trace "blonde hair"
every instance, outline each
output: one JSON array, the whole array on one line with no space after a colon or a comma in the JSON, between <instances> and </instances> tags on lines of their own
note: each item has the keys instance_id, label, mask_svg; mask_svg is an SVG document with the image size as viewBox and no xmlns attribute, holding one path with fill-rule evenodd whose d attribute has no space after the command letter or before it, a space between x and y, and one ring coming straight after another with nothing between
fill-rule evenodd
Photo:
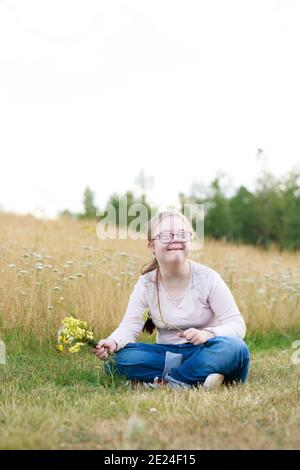
<instances>
[{"instance_id":1,"label":"blonde hair","mask_svg":"<svg viewBox=\"0 0 300 470\"><path fill-rule=\"evenodd\" d=\"M188 219L185 215L178 211L163 211L153 216L148 222L146 227L147 229L148 247L152 239L154 231L156 227L161 221L167 217L172 217L176 216L181 218L191 232L194 233L192 225ZM158 303L159 311L162 319L162 316L160 306L159 294L158 283L159 265L156 256L155 258L149 262L145 263L141 268L141 273L142 275L157 269L156 276L156 284ZM145 323L143 330L149 333L151 335L156 327L151 318L148 318ZM143 267L146 266L146 268Z\"/></svg>"}]
</instances>

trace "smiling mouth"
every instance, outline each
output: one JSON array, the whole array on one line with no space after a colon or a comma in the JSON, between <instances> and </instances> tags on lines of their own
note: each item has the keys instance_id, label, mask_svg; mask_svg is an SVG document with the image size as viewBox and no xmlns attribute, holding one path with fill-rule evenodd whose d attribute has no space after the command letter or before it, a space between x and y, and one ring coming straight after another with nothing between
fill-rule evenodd
<instances>
[{"instance_id":1,"label":"smiling mouth","mask_svg":"<svg viewBox=\"0 0 300 470\"><path fill-rule=\"evenodd\" d=\"M172 248L170 249L166 250L168 251L172 251L183 250L183 248Z\"/></svg>"}]
</instances>

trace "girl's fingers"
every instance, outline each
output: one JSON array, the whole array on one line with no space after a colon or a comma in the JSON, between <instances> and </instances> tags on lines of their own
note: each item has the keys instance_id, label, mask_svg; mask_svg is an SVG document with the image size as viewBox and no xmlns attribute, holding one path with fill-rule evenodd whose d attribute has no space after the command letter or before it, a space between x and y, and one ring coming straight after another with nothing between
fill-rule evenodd
<instances>
[{"instance_id":1,"label":"girl's fingers","mask_svg":"<svg viewBox=\"0 0 300 470\"><path fill-rule=\"evenodd\" d=\"M97 356L101 358L100 359L103 357L107 356L107 352L105 351L101 352L103 353L98 353Z\"/></svg>"},{"instance_id":2,"label":"girl's fingers","mask_svg":"<svg viewBox=\"0 0 300 470\"><path fill-rule=\"evenodd\" d=\"M94 348L92 350L99 359L109 358L108 357L108 353L106 349L104 348L99 348L101 349L97 348L98 349Z\"/></svg>"},{"instance_id":3,"label":"girl's fingers","mask_svg":"<svg viewBox=\"0 0 300 470\"><path fill-rule=\"evenodd\" d=\"M108 350L104 347L101 347L97 349L98 354L99 353L102 353Z\"/></svg>"},{"instance_id":4,"label":"girl's fingers","mask_svg":"<svg viewBox=\"0 0 300 470\"><path fill-rule=\"evenodd\" d=\"M108 353L105 351L101 353L100 352L96 354L100 359L101 359L108 356Z\"/></svg>"},{"instance_id":5,"label":"girl's fingers","mask_svg":"<svg viewBox=\"0 0 300 470\"><path fill-rule=\"evenodd\" d=\"M105 341L101 342L100 342L95 346L96 348L107 347L105 345Z\"/></svg>"},{"instance_id":6,"label":"girl's fingers","mask_svg":"<svg viewBox=\"0 0 300 470\"><path fill-rule=\"evenodd\" d=\"M103 360L108 358L108 357L107 353L106 355L103 355L99 356L99 359Z\"/></svg>"}]
</instances>

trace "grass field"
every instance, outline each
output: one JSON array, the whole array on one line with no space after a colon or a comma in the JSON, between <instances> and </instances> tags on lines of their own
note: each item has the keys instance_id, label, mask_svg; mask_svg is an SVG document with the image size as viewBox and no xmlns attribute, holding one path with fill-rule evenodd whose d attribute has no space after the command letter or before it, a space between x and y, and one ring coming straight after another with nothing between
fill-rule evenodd
<instances>
[{"instance_id":1,"label":"grass field","mask_svg":"<svg viewBox=\"0 0 300 470\"><path fill-rule=\"evenodd\" d=\"M292 362L292 342L300 339L300 253L279 252L274 249L267 252L251 247L208 241L201 252L191 252L191 258L216 269L228 283L248 326L246 340L251 352L251 366L248 384L207 392L202 389L178 391L168 389L150 390L139 386L132 390L121 378L105 376L102 362L87 351L73 355L61 355L53 349L53 339L62 319L70 313L89 322L98 339L106 337L119 323L125 310L129 296L143 264L151 258L144 240L118 240L100 241L95 234L95 224L81 221L44 221L8 214L0 214L0 309L1 335L6 347L6 364L0 365L0 449L7 449L83 449L294 449L300 447L300 365ZM155 342L155 337L140 336L139 341Z\"/></svg>"}]
</instances>

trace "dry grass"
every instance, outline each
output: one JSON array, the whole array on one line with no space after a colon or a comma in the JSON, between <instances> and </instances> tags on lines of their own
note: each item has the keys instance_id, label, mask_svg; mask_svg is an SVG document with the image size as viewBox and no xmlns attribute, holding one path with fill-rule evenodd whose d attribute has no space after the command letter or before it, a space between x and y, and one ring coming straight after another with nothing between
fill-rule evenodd
<instances>
[{"instance_id":1,"label":"dry grass","mask_svg":"<svg viewBox=\"0 0 300 470\"><path fill-rule=\"evenodd\" d=\"M61 319L68 313L72 313L91 322L99 336L103 337L118 325L124 313L130 293L140 273L140 267L150 259L150 253L146 247L146 240L99 240L96 236L96 223L66 220L54 221L37 220L30 216L21 217L9 214L0 214L0 264L1 274L0 303L2 327L5 331L17 326L21 326L23 334L31 330L42 340L49 337L60 323ZM222 275L231 289L248 326L248 332L265 334L272 330L283 333L299 326L300 284L300 253L279 252L274 249L266 252L250 246L239 246L206 240L203 251L191 251L191 258L215 269Z\"/></svg>"}]
</instances>

